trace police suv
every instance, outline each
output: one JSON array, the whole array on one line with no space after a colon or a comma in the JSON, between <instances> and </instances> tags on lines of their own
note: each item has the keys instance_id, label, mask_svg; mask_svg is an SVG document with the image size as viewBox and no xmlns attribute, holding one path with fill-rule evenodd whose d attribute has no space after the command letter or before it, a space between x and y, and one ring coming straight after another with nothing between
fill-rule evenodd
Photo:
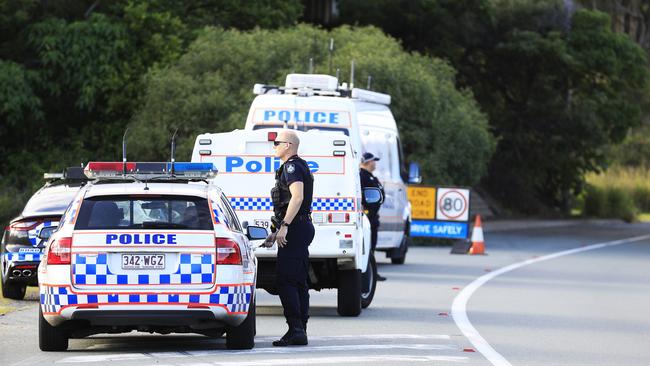
<instances>
[{"instance_id":1,"label":"police suv","mask_svg":"<svg viewBox=\"0 0 650 366\"><path fill-rule=\"evenodd\" d=\"M394 264L404 264L408 246L411 217L411 207L407 198L406 183L420 183L421 179L417 163L411 163L407 169L396 121L389 108L391 101L390 95L357 88L349 87L344 83L339 85L337 78L329 75L307 74L288 74L284 86L256 84L253 91L257 95L250 108L245 127L246 131L281 127L286 124L304 130L339 131L349 136L352 149L357 157L367 151L380 158L374 173L381 181L385 191L385 199L379 212L381 222L378 231L377 251L384 251Z\"/></svg>"},{"instance_id":2,"label":"police suv","mask_svg":"<svg viewBox=\"0 0 650 366\"><path fill-rule=\"evenodd\" d=\"M232 350L254 347L256 261L249 240L264 239L267 233L263 228L251 226L244 230L222 191L211 179L215 172L212 164L170 163L128 163L90 162L85 169L86 175L93 180L80 189L65 211L57 230L48 241L38 272L38 280L40 295L39 344L42 351L58 351L68 349L68 339L100 333L120 333L134 330L160 333L189 332L218 337L226 333L226 346Z\"/></svg>"},{"instance_id":3,"label":"police suv","mask_svg":"<svg viewBox=\"0 0 650 366\"><path fill-rule=\"evenodd\" d=\"M87 180L82 167L69 167L62 173L46 173L44 177L47 183L32 196L19 216L13 219L5 230L0 247L0 276L2 280L2 297L20 300L24 298L27 286L37 286L37 270L46 241L58 224L61 216L80 188Z\"/></svg>"},{"instance_id":4,"label":"police suv","mask_svg":"<svg viewBox=\"0 0 650 366\"><path fill-rule=\"evenodd\" d=\"M376 286L375 265L370 256L370 224L361 207L362 194L359 174L358 157L351 145L350 138L340 131L295 131L300 140L298 155L306 161L314 177L312 219L315 229L315 236L309 248L310 266L310 285L312 289L338 288L337 310L341 316L359 316L362 307L370 306ZM257 131L236 130L228 133L202 134L197 137L192 158L193 162L209 162L215 164L220 173L215 179L229 194L230 203L242 221L270 228L273 205L270 191L274 184L274 172L282 165L280 159L273 156L273 142L281 129L271 128ZM259 261L258 287L277 294L274 278L277 247L257 249L255 253Z\"/></svg>"}]
</instances>

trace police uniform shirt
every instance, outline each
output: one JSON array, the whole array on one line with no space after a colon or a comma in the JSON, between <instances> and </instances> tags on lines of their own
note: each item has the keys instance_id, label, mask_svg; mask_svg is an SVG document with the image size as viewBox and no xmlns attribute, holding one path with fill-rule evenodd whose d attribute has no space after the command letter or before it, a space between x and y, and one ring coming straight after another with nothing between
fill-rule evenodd
<instances>
[{"instance_id":1,"label":"police uniform shirt","mask_svg":"<svg viewBox=\"0 0 650 366\"><path fill-rule=\"evenodd\" d=\"M295 182L303 182L303 200L297 215L309 215L311 212L313 189L313 177L306 162L298 157L294 156L287 160L287 161L284 165L283 171L280 179L288 186Z\"/></svg>"},{"instance_id":2,"label":"police uniform shirt","mask_svg":"<svg viewBox=\"0 0 650 366\"><path fill-rule=\"evenodd\" d=\"M384 193L383 187L378 178L373 175L372 173L362 167L360 170L360 179L362 188L378 188ZM378 207L377 209L371 210L369 208L369 214L378 216ZM366 204L365 200L362 201L364 207Z\"/></svg>"}]
</instances>

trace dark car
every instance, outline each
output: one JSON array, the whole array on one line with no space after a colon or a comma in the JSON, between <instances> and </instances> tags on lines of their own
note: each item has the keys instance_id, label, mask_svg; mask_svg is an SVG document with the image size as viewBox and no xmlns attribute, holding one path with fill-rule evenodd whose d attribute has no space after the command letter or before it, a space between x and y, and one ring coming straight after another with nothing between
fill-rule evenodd
<instances>
[{"instance_id":1,"label":"dark car","mask_svg":"<svg viewBox=\"0 0 650 366\"><path fill-rule=\"evenodd\" d=\"M62 215L80 188L87 180L83 173L83 168L67 168L63 174L45 174L46 184L32 196L19 216L13 219L5 229L0 246L0 273L3 297L14 299L23 299L25 295L27 286L37 286L37 269L40 262L43 249L47 238L56 228Z\"/></svg>"}]
</instances>

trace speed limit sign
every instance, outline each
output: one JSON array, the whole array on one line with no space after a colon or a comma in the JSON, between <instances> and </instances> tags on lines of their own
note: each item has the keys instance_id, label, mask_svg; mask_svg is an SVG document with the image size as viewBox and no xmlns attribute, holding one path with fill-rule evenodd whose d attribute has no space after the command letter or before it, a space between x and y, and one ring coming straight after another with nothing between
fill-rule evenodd
<instances>
[{"instance_id":1,"label":"speed limit sign","mask_svg":"<svg viewBox=\"0 0 650 366\"><path fill-rule=\"evenodd\" d=\"M470 192L468 189L450 188L438 188L437 192L436 211L436 217L438 220L453 221L468 221L469 217L469 198Z\"/></svg>"}]
</instances>

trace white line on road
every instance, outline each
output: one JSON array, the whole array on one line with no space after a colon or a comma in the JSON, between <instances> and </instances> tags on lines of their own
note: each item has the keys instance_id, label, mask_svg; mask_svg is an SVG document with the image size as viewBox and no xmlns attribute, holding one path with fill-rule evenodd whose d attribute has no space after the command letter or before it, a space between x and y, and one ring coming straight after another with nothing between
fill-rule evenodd
<instances>
[{"instance_id":1,"label":"white line on road","mask_svg":"<svg viewBox=\"0 0 650 366\"><path fill-rule=\"evenodd\" d=\"M452 316L457 326L477 350L494 366L513 366L507 360L492 347L489 344L472 325L467 316L466 309L467 302L476 290L489 281L500 275L528 265L564 256L568 255L612 246L620 245L650 239L650 235L643 235L624 239L590 245L578 248L562 251L516 263L499 269L484 275L475 280L463 289L455 298L452 305Z\"/></svg>"}]
</instances>

